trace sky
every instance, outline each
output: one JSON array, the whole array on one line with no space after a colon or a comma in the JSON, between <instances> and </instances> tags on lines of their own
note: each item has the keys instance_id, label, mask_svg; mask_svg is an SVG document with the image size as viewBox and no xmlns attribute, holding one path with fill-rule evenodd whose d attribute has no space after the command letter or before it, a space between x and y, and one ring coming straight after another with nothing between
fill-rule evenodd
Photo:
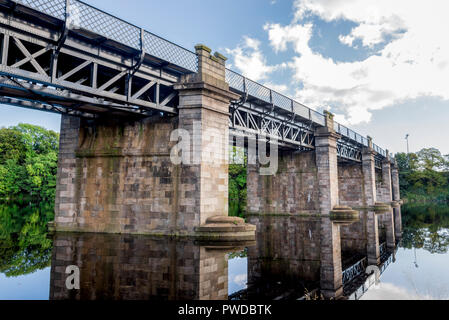
<instances>
[{"instance_id":1,"label":"sky","mask_svg":"<svg viewBox=\"0 0 449 320\"><path fill-rule=\"evenodd\" d=\"M273 88L318 111L327 110L335 114L337 120L363 135L371 135L378 145L393 152L406 152L405 136L410 133L410 151L415 152L425 147L435 147L449 155L449 131L447 127L449 116L449 38L444 34L449 28L449 20L446 16L449 6L448 0L433 0L431 5L424 1L415 0L229 0L224 2L215 0L126 0L86 0L91 4L191 50L200 42L228 57L228 67L254 80ZM8 107L3 107L0 127L26 121L39 124L54 130L59 130L59 116Z\"/></svg>"}]
</instances>

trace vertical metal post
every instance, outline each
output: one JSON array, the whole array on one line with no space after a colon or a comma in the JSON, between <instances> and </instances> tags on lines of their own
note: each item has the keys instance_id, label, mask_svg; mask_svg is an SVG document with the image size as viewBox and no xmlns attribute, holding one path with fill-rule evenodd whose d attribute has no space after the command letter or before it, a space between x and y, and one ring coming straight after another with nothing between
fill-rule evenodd
<instances>
[{"instance_id":1,"label":"vertical metal post","mask_svg":"<svg viewBox=\"0 0 449 320\"><path fill-rule=\"evenodd\" d=\"M1 64L5 66L7 66L8 57L9 47L9 43L10 37L8 34L4 34L2 48L2 59Z\"/></svg>"},{"instance_id":2,"label":"vertical metal post","mask_svg":"<svg viewBox=\"0 0 449 320\"><path fill-rule=\"evenodd\" d=\"M156 90L155 95L155 102L157 105L158 107L160 104L160 85L159 81L156 85L155 90Z\"/></svg>"},{"instance_id":3,"label":"vertical metal post","mask_svg":"<svg viewBox=\"0 0 449 320\"><path fill-rule=\"evenodd\" d=\"M91 86L93 89L97 89L97 80L98 68L98 64L94 62L92 65L91 74Z\"/></svg>"},{"instance_id":4,"label":"vertical metal post","mask_svg":"<svg viewBox=\"0 0 449 320\"><path fill-rule=\"evenodd\" d=\"M51 65L51 81L54 82L56 81L58 75L57 72L59 53L68 35L68 33L70 26L70 0L66 0L65 3L65 19L63 29L62 31L56 47L53 51Z\"/></svg>"}]
</instances>

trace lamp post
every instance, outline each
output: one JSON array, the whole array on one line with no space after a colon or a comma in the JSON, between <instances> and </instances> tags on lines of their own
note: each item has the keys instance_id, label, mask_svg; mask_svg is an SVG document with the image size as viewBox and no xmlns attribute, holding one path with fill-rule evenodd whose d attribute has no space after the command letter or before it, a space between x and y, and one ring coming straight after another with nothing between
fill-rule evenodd
<instances>
[{"instance_id":1,"label":"lamp post","mask_svg":"<svg viewBox=\"0 0 449 320\"><path fill-rule=\"evenodd\" d=\"M409 148L409 136L411 135L407 134L405 138L407 142L407 154L409 154L410 153Z\"/></svg>"}]
</instances>

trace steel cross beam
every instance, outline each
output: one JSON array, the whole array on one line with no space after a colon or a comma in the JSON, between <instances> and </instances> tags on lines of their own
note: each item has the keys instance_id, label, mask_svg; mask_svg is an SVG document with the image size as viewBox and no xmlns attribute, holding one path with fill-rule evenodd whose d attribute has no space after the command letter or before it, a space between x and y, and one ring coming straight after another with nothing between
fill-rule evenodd
<instances>
[{"instance_id":1,"label":"steel cross beam","mask_svg":"<svg viewBox=\"0 0 449 320\"><path fill-rule=\"evenodd\" d=\"M293 149L306 150L314 149L314 134L312 130L299 122L296 123L287 118L268 113L264 108L253 103L246 103L243 105L231 105L230 111L230 124L231 132L238 136L242 136L273 141L277 144L281 146Z\"/></svg>"},{"instance_id":2,"label":"steel cross beam","mask_svg":"<svg viewBox=\"0 0 449 320\"><path fill-rule=\"evenodd\" d=\"M337 156L342 159L345 160L357 162L362 162L362 147L352 144L350 142L343 140L339 140L337 143Z\"/></svg>"}]
</instances>

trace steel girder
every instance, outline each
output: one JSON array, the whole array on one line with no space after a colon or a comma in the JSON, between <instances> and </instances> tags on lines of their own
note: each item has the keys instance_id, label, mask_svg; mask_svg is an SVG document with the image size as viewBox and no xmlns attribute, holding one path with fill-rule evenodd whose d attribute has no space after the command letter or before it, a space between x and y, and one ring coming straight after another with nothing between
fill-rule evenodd
<instances>
[{"instance_id":1,"label":"steel girder","mask_svg":"<svg viewBox=\"0 0 449 320\"><path fill-rule=\"evenodd\" d=\"M362 147L355 145L354 145L349 142L342 139L337 142L337 155L339 158L347 161L362 162Z\"/></svg>"},{"instance_id":2,"label":"steel girder","mask_svg":"<svg viewBox=\"0 0 449 320\"><path fill-rule=\"evenodd\" d=\"M242 105L233 103L230 107L230 122L231 134L253 138L262 139L273 141L277 144L283 147L299 150L301 151L314 149L314 131L304 123L291 121L291 117L276 114L272 111L267 111L267 107L262 106L254 103L247 102Z\"/></svg>"}]
</instances>

